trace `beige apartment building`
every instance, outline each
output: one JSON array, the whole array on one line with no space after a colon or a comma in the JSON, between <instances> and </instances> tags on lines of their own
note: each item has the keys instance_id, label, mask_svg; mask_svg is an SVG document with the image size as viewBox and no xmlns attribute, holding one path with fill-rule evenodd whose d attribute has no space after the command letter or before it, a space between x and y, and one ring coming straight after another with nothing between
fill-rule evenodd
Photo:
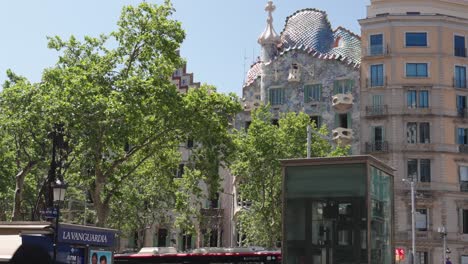
<instances>
[{"instance_id":1,"label":"beige apartment building","mask_svg":"<svg viewBox=\"0 0 468 264\"><path fill-rule=\"evenodd\" d=\"M367 18L360 20L362 32L361 93L361 150L385 161L397 170L395 174L395 234L396 248L405 248L406 258L400 263L410 263L411 237L411 202L409 180L414 179L416 183L416 259L415 263L443 263L443 233L438 233L439 227L446 227L447 254L453 263L468 264L468 119L467 102L468 92L466 74L468 63L466 47L468 32L468 0L372 0L367 10Z\"/></svg>"}]
</instances>

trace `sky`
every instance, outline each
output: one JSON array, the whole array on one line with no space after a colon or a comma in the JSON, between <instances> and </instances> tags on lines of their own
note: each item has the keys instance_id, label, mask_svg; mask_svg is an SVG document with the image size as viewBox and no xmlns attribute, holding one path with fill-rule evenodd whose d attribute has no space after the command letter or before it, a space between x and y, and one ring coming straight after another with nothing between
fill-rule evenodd
<instances>
[{"instance_id":1,"label":"sky","mask_svg":"<svg viewBox=\"0 0 468 264\"><path fill-rule=\"evenodd\" d=\"M245 74L256 57L260 55L260 47L256 40L266 26L267 13L263 10L268 0L172 0L175 10L174 19L181 21L187 37L181 47L181 54L187 61L187 72L193 72L195 81L215 85L221 93L233 92L240 95ZM15 73L25 76L32 82L39 82L43 69L53 66L57 60L58 53L47 48L47 36L59 36L66 39L73 35L80 39L87 35L93 36L114 31L123 5L137 5L142 0L6 0L0 2L0 31L2 35L0 42L0 85L6 80L6 69L12 69ZM287 17L299 9L314 8L326 11L333 28L342 26L360 35L358 19L364 18L369 0L275 0L276 10L273 14L275 28L278 34L282 31ZM147 0L147 2L162 3L162 0Z\"/></svg>"}]
</instances>

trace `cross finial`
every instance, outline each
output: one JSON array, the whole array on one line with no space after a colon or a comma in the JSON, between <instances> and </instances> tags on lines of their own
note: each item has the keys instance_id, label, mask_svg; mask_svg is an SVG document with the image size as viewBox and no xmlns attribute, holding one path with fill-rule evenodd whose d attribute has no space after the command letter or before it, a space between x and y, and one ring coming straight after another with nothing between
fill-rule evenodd
<instances>
[{"instance_id":1,"label":"cross finial","mask_svg":"<svg viewBox=\"0 0 468 264\"><path fill-rule=\"evenodd\" d=\"M272 13L275 11L276 7L273 3L273 1L268 1L267 6L266 4L265 11L269 12L268 13L268 22L270 23L274 22L273 21Z\"/></svg>"},{"instance_id":2,"label":"cross finial","mask_svg":"<svg viewBox=\"0 0 468 264\"><path fill-rule=\"evenodd\" d=\"M265 7L265 11L267 11L268 12L267 25L266 29L264 31L261 35L258 40L259 44L263 45L264 44L277 44L280 40L280 39L278 35L275 31L273 25L273 18L272 13L275 11L276 7L273 3L274 2L270 0Z\"/></svg>"}]
</instances>

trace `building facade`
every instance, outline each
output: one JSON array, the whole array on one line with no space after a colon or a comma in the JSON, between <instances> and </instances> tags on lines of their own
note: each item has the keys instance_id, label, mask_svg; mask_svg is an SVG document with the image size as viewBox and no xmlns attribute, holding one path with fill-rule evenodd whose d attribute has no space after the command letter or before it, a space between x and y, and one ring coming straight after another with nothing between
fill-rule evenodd
<instances>
[{"instance_id":1,"label":"building facade","mask_svg":"<svg viewBox=\"0 0 468 264\"><path fill-rule=\"evenodd\" d=\"M296 12L287 18L282 32L278 35L272 25L273 20L272 13L276 8L270 0L265 9L268 13L267 25L264 31L259 37L258 42L261 46L262 54L258 61L251 66L242 89L242 102L244 110L238 117L237 128L248 128L252 112L261 105L270 105L274 118L273 123L277 122L281 114L287 112L306 112L318 126L326 125L330 132L331 138L336 144L351 145L351 153L358 154L360 150L359 138L360 134L359 71L361 55L361 41L359 36L342 27L333 29L324 11L313 9L303 9ZM234 215L247 206L248 202L242 200L235 187L235 177L233 176L225 189L232 190L235 200ZM239 245L242 236L242 231L234 228L233 235Z\"/></svg>"},{"instance_id":2,"label":"building facade","mask_svg":"<svg viewBox=\"0 0 468 264\"><path fill-rule=\"evenodd\" d=\"M363 153L371 154L385 161L397 170L395 174L395 233L396 247L406 249L406 259L401 263L411 263L412 225L411 200L409 182L416 181L415 217L416 263L444 263L443 244L444 236L447 242L446 254L452 259L452 263L468 263L468 139L467 90L466 73L468 62L466 50L466 37L468 33L468 2L457 0L372 0L367 10L367 18L360 20L362 41L361 84L361 148Z\"/></svg>"}]
</instances>

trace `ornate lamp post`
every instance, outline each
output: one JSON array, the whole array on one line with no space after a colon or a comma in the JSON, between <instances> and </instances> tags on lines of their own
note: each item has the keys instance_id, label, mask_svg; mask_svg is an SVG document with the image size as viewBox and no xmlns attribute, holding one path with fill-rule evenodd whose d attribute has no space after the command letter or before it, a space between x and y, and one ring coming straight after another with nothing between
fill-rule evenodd
<instances>
[{"instance_id":1,"label":"ornate lamp post","mask_svg":"<svg viewBox=\"0 0 468 264\"><path fill-rule=\"evenodd\" d=\"M53 246L54 250L53 255L53 263L55 264L56 263L57 253L58 231L59 226L60 208L60 204L64 201L66 190L68 186L66 183L56 179L55 183L51 183L51 187L53 190L53 195L54 209L56 210L55 223L54 242Z\"/></svg>"}]
</instances>

